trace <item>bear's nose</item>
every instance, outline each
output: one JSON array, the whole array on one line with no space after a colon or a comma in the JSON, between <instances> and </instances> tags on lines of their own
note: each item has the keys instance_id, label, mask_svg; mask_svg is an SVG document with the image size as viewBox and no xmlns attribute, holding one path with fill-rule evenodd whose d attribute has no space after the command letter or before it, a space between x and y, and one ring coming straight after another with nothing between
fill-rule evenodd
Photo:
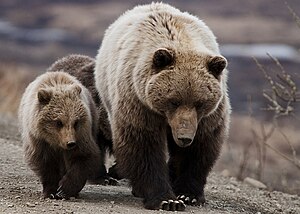
<instances>
[{"instance_id":1,"label":"bear's nose","mask_svg":"<svg viewBox=\"0 0 300 214\"><path fill-rule=\"evenodd\" d=\"M70 149L68 150L75 148L76 146L76 142L74 141L69 141L67 144L67 149Z\"/></svg>"},{"instance_id":2,"label":"bear's nose","mask_svg":"<svg viewBox=\"0 0 300 214\"><path fill-rule=\"evenodd\" d=\"M179 141L184 145L189 145L192 141L194 139L186 138L178 138Z\"/></svg>"}]
</instances>

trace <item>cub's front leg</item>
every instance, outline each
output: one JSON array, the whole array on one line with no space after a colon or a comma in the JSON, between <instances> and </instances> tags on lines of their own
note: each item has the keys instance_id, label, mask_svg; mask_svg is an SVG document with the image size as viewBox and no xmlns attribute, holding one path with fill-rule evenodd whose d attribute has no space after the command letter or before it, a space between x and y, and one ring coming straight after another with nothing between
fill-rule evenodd
<instances>
[{"instance_id":1,"label":"cub's front leg","mask_svg":"<svg viewBox=\"0 0 300 214\"><path fill-rule=\"evenodd\" d=\"M25 155L26 161L31 169L32 169L39 178L42 184L43 188L43 194L44 198L50 198L55 194L58 187L59 182L61 178L60 171L63 162L59 152L55 151L51 149L47 142L37 140L33 139L32 141L25 142Z\"/></svg>"},{"instance_id":2,"label":"cub's front leg","mask_svg":"<svg viewBox=\"0 0 300 214\"><path fill-rule=\"evenodd\" d=\"M77 154L75 155L66 153L65 156L66 169L66 173L59 182L59 186L56 193L55 197L58 199L68 199L71 197L77 197L79 192L81 191L85 184L88 178L91 177L96 170L97 165L99 162L98 158L95 158L93 154L83 154L85 155Z\"/></svg>"}]
</instances>

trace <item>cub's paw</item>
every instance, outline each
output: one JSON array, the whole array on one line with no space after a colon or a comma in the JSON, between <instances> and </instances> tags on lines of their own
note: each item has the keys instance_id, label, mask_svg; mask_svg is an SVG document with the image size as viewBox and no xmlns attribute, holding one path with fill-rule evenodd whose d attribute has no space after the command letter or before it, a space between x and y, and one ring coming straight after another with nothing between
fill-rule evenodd
<instances>
[{"instance_id":1,"label":"cub's paw","mask_svg":"<svg viewBox=\"0 0 300 214\"><path fill-rule=\"evenodd\" d=\"M72 196L70 196L64 192L61 186L56 190L58 191L54 194L51 194L50 197L50 199L54 199L61 200L63 199L68 200L71 198L69 197L73 197L78 198L79 194L78 193L73 195Z\"/></svg>"},{"instance_id":2,"label":"cub's paw","mask_svg":"<svg viewBox=\"0 0 300 214\"><path fill-rule=\"evenodd\" d=\"M160 209L168 211L184 211L186 207L185 203L181 200L168 200L166 201L162 201L160 207Z\"/></svg>"},{"instance_id":3,"label":"cub's paw","mask_svg":"<svg viewBox=\"0 0 300 214\"><path fill-rule=\"evenodd\" d=\"M205 204L205 198L204 196L198 197L196 197L191 195L185 194L187 195L181 195L177 196L177 199L183 201L185 204L194 206L201 205Z\"/></svg>"},{"instance_id":4,"label":"cub's paw","mask_svg":"<svg viewBox=\"0 0 300 214\"><path fill-rule=\"evenodd\" d=\"M53 194L54 196L57 191L57 187L55 186L46 186L48 187L44 187L43 190L43 194L44 198L48 198L53 199Z\"/></svg>"},{"instance_id":5,"label":"cub's paw","mask_svg":"<svg viewBox=\"0 0 300 214\"><path fill-rule=\"evenodd\" d=\"M67 200L71 197L67 195L64 191L61 185L57 190L55 194L51 194L50 198L53 199L58 199L56 200L65 199Z\"/></svg>"}]
</instances>

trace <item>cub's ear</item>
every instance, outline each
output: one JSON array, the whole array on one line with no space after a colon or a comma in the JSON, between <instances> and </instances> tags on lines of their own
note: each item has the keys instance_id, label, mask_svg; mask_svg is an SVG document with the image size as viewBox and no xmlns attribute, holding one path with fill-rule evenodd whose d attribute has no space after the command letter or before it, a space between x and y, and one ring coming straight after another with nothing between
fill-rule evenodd
<instances>
[{"instance_id":1,"label":"cub's ear","mask_svg":"<svg viewBox=\"0 0 300 214\"><path fill-rule=\"evenodd\" d=\"M53 95L52 90L46 89L40 89L38 92L37 97L38 95L38 99L41 104L45 105L49 103Z\"/></svg>"},{"instance_id":2,"label":"cub's ear","mask_svg":"<svg viewBox=\"0 0 300 214\"><path fill-rule=\"evenodd\" d=\"M218 78L227 65L227 61L224 57L220 56L213 56L215 57L211 57L208 61L207 66L210 73L211 71L211 75L212 74L217 78Z\"/></svg>"},{"instance_id":3,"label":"cub's ear","mask_svg":"<svg viewBox=\"0 0 300 214\"><path fill-rule=\"evenodd\" d=\"M79 96L81 94L82 90L82 89L79 85L75 84L73 87L73 89Z\"/></svg>"},{"instance_id":4,"label":"cub's ear","mask_svg":"<svg viewBox=\"0 0 300 214\"><path fill-rule=\"evenodd\" d=\"M172 64L174 64L173 63L175 59L175 55L173 51L165 48L161 48L157 50L156 50L153 56L153 64L154 68L156 68L160 69Z\"/></svg>"}]
</instances>

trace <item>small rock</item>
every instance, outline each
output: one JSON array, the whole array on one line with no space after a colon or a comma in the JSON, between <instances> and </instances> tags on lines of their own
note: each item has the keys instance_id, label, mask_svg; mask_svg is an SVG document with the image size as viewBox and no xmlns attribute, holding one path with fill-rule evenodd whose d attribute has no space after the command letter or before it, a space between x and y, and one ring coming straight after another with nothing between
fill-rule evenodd
<instances>
[{"instance_id":1,"label":"small rock","mask_svg":"<svg viewBox=\"0 0 300 214\"><path fill-rule=\"evenodd\" d=\"M222 176L226 177L230 177L230 171L228 169L224 169L221 173Z\"/></svg>"},{"instance_id":2,"label":"small rock","mask_svg":"<svg viewBox=\"0 0 300 214\"><path fill-rule=\"evenodd\" d=\"M228 190L232 190L231 186L226 186L227 191Z\"/></svg>"},{"instance_id":3,"label":"small rock","mask_svg":"<svg viewBox=\"0 0 300 214\"><path fill-rule=\"evenodd\" d=\"M247 177L244 179L244 183L246 183L254 187L261 189L266 189L267 187L266 185L259 181L249 177Z\"/></svg>"},{"instance_id":4,"label":"small rock","mask_svg":"<svg viewBox=\"0 0 300 214\"><path fill-rule=\"evenodd\" d=\"M12 204L10 204L6 207L11 208L15 206Z\"/></svg>"},{"instance_id":5,"label":"small rock","mask_svg":"<svg viewBox=\"0 0 300 214\"><path fill-rule=\"evenodd\" d=\"M15 199L20 199L22 197L20 196L15 196Z\"/></svg>"},{"instance_id":6,"label":"small rock","mask_svg":"<svg viewBox=\"0 0 300 214\"><path fill-rule=\"evenodd\" d=\"M28 207L35 207L37 205L27 202L26 205Z\"/></svg>"}]
</instances>

